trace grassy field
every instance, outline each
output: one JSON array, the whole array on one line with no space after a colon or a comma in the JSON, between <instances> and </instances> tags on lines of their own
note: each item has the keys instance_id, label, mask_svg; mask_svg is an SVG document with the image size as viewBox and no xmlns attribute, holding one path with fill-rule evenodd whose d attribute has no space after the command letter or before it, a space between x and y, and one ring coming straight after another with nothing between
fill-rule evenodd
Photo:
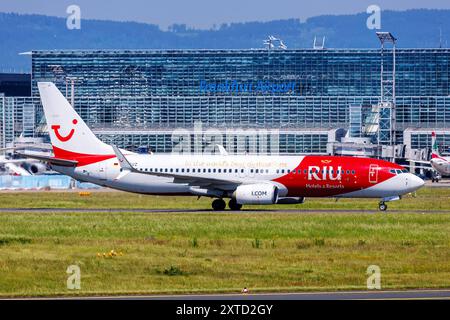
<instances>
[{"instance_id":1,"label":"grassy field","mask_svg":"<svg viewBox=\"0 0 450 320\"><path fill-rule=\"evenodd\" d=\"M389 205L392 209L406 210L401 213L384 214L330 213L295 213L249 212L237 214L217 213L152 213L130 212L78 213L0 212L0 296L24 296L214 292L238 292L245 286L254 291L288 291L366 289L366 270L369 265L379 265L382 273L382 289L450 287L450 190L434 188L421 190L415 198L410 197ZM97 192L88 197L81 197L76 193L43 192L39 193L0 193L0 207L139 208L209 208L211 200L179 197L164 198L115 192ZM355 200L337 201L320 199L308 201L299 208L376 209L377 201ZM77 264L81 270L81 290L66 289L67 266ZM119 255L102 257L113 249ZM422 213L406 213L411 209L425 210ZM448 213L433 213L434 210L448 210Z\"/></svg>"}]
</instances>

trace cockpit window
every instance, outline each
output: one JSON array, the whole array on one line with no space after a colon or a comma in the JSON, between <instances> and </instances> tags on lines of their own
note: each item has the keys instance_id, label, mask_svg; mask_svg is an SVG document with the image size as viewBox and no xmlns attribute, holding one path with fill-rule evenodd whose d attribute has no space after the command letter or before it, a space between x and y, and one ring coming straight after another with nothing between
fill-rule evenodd
<instances>
[{"instance_id":1,"label":"cockpit window","mask_svg":"<svg viewBox=\"0 0 450 320\"><path fill-rule=\"evenodd\" d=\"M401 169L403 170L397 169L392 169L388 171L393 174L398 174L407 173L410 172L406 169Z\"/></svg>"}]
</instances>

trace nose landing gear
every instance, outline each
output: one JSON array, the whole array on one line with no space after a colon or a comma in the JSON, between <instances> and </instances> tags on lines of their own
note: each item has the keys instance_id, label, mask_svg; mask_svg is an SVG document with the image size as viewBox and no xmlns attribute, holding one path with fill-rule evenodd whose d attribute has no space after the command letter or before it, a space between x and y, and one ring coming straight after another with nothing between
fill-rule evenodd
<instances>
[{"instance_id":1,"label":"nose landing gear","mask_svg":"<svg viewBox=\"0 0 450 320\"><path fill-rule=\"evenodd\" d=\"M380 199L381 201L379 203L379 210L382 211L386 211L387 209L386 201L387 202L396 201L401 199L401 196L392 196L388 197L385 197Z\"/></svg>"}]
</instances>

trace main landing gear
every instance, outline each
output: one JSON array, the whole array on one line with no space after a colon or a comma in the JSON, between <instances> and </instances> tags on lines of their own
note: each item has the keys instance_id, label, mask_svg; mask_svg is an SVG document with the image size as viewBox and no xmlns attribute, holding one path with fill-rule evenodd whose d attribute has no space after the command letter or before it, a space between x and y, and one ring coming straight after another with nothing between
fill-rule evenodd
<instances>
[{"instance_id":1,"label":"main landing gear","mask_svg":"<svg viewBox=\"0 0 450 320\"><path fill-rule=\"evenodd\" d=\"M212 209L215 211L221 211L225 210L226 204L224 200L220 198L219 199L215 199L212 203ZM241 209L242 207L242 205L237 203L235 199L231 198L228 204L230 210L237 211Z\"/></svg>"},{"instance_id":2,"label":"main landing gear","mask_svg":"<svg viewBox=\"0 0 450 320\"><path fill-rule=\"evenodd\" d=\"M242 207L242 205L238 203L237 202L235 199L231 198L229 201L228 205L230 209L230 210L237 211L241 209Z\"/></svg>"},{"instance_id":3,"label":"main landing gear","mask_svg":"<svg viewBox=\"0 0 450 320\"><path fill-rule=\"evenodd\" d=\"M385 211L387 210L387 206L384 201L380 201L379 206L379 210L381 211Z\"/></svg>"},{"instance_id":4,"label":"main landing gear","mask_svg":"<svg viewBox=\"0 0 450 320\"><path fill-rule=\"evenodd\" d=\"M225 201L222 199L215 199L212 203L212 209L215 211L223 211L225 209L226 205Z\"/></svg>"}]
</instances>

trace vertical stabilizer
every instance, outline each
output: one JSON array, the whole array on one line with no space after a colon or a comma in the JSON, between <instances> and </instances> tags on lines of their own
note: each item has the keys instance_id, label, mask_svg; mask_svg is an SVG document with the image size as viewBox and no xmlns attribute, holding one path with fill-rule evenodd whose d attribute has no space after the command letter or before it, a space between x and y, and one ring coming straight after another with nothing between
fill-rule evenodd
<instances>
[{"instance_id":1,"label":"vertical stabilizer","mask_svg":"<svg viewBox=\"0 0 450 320\"><path fill-rule=\"evenodd\" d=\"M78 156L89 155L109 155L114 154L111 146L108 145L99 140L73 108L55 85L53 82L39 82L38 86L46 119L49 134L54 151L56 157L63 158L73 159Z\"/></svg>"},{"instance_id":2,"label":"vertical stabilizer","mask_svg":"<svg viewBox=\"0 0 450 320\"><path fill-rule=\"evenodd\" d=\"M434 158L438 158L440 157L438 147L436 136L436 134L433 130L432 135L432 141L431 139L432 147L432 159Z\"/></svg>"}]
</instances>

